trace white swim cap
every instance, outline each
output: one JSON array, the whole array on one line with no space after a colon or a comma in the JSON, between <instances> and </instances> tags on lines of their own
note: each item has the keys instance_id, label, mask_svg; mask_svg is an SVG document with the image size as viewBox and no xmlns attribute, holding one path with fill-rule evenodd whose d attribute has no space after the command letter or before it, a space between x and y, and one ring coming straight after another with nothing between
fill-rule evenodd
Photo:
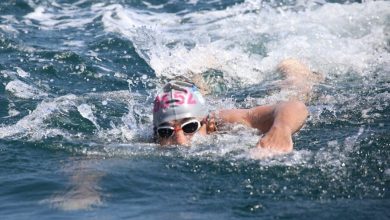
<instances>
[{"instance_id":1,"label":"white swim cap","mask_svg":"<svg viewBox=\"0 0 390 220\"><path fill-rule=\"evenodd\" d=\"M207 115L207 111L204 98L198 89L193 83L181 81L174 80L169 82L163 87L163 91L158 94L157 95L154 102L153 115L153 123L154 127L158 127L160 124L174 120L179 120L184 118L197 117L204 117Z\"/></svg>"}]
</instances>

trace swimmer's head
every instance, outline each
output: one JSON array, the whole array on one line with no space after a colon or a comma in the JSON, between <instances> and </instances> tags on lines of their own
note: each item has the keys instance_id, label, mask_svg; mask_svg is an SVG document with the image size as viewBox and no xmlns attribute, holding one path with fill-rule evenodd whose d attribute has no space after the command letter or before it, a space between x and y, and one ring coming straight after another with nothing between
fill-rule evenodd
<instances>
[{"instance_id":1,"label":"swimmer's head","mask_svg":"<svg viewBox=\"0 0 390 220\"><path fill-rule=\"evenodd\" d=\"M162 124L167 122L180 120L186 118L204 118L207 114L207 110L205 100L200 92L196 86L192 83L183 81L174 80L167 83L163 88L161 92L157 94L154 102L153 115L153 124L155 128L156 128Z\"/></svg>"}]
</instances>

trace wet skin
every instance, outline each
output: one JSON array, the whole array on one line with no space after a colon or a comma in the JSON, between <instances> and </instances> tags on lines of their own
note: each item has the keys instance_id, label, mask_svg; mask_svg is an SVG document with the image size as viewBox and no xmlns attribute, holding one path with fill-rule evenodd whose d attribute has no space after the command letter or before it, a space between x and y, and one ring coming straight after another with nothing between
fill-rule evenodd
<instances>
[{"instance_id":1,"label":"wet skin","mask_svg":"<svg viewBox=\"0 0 390 220\"><path fill-rule=\"evenodd\" d=\"M287 153L293 151L293 146L292 135L299 130L303 126L308 115L308 111L304 102L310 94L313 85L321 80L305 65L299 61L294 59L288 59L283 61L278 65L278 69L285 78L284 82L281 86L282 91L284 89L288 90L292 88L297 92L289 98L289 101L283 101L273 105L269 105L259 106L248 109L229 109L221 110L211 114L219 124L226 123L239 123L257 129L263 134L256 145L259 148L263 148L273 150L282 153ZM184 145L189 146L191 139L195 133L187 134L181 130L181 125L191 119L185 119L173 121L165 124L174 127L176 131L171 137L167 138L158 137L157 142L163 145ZM203 135L211 133L204 122L202 126L196 133Z\"/></svg>"},{"instance_id":2,"label":"wet skin","mask_svg":"<svg viewBox=\"0 0 390 220\"><path fill-rule=\"evenodd\" d=\"M235 123L242 124L246 126L258 129L263 134L260 138L256 147L275 150L281 153L287 153L292 151L293 149L292 135L302 127L308 115L307 108L303 102L299 101L287 101L272 105L260 106L248 109L231 109L221 110L215 113L211 113L217 118L215 119L219 124L226 123ZM181 125L192 118L186 118L186 119L174 121L160 125L161 126L172 126L176 130L173 135L168 138L164 138L158 137L158 142L161 145L182 145L189 146L195 133L187 134L181 129ZM202 126L196 133L201 135L205 135L210 132L207 128L206 124L202 122Z\"/></svg>"}]
</instances>

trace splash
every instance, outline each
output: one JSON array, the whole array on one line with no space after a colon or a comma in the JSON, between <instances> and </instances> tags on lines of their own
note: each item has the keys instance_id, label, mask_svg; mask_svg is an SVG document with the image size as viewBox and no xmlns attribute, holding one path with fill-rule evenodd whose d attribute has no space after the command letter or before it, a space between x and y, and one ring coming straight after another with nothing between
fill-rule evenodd
<instances>
[{"instance_id":1,"label":"splash","mask_svg":"<svg viewBox=\"0 0 390 220\"><path fill-rule=\"evenodd\" d=\"M106 32L119 33L132 41L138 53L155 71L158 76L197 74L213 69L221 70L229 83L257 84L275 74L275 67L282 59L294 57L305 60L315 69L330 77L347 74L351 70L360 75L370 74L371 70L388 66L389 55L386 48L388 25L387 19L390 8L388 2L381 1L349 4L326 4L316 1L284 7L275 7L270 3L247 0L245 2L228 7L224 10L208 11L197 11L182 13L158 13L151 10L128 8L120 4L93 4L88 10L77 8L78 3L72 7L65 5L60 9L37 7L35 11L25 16L26 20L38 21L41 26L47 28L83 28L101 18ZM62 19L63 15L69 16L69 19ZM73 45L80 45L79 41Z\"/></svg>"},{"instance_id":2,"label":"splash","mask_svg":"<svg viewBox=\"0 0 390 220\"><path fill-rule=\"evenodd\" d=\"M25 99L41 99L47 97L48 95L47 93L41 90L23 82L19 80L12 80L14 81L10 81L6 86L5 89L14 95L14 96Z\"/></svg>"},{"instance_id":3,"label":"splash","mask_svg":"<svg viewBox=\"0 0 390 220\"><path fill-rule=\"evenodd\" d=\"M265 77L273 72L277 63L282 59L293 57L306 60L315 69L330 76L342 74L352 70L361 75L367 74L372 68L386 66L389 56L386 50L386 42L388 38L386 31L389 4L385 2L370 2L363 4L327 4L298 11L292 10L281 10L257 4L251 1L246 1L221 11L205 11L188 13L183 15L140 11L125 8L119 5L112 6L105 12L102 20L107 31L119 32L132 40L141 55L160 76L175 74L187 74L191 72L199 73L209 69L219 69L231 78L237 78L243 82L252 84L261 82Z\"/></svg>"},{"instance_id":4,"label":"splash","mask_svg":"<svg viewBox=\"0 0 390 220\"><path fill-rule=\"evenodd\" d=\"M77 142L84 139L89 132L96 133L98 138L93 139L96 142L104 142L108 143L112 141L127 141L139 138L148 138L150 132L141 131L145 128L139 124L135 118L136 112L132 111L139 105L140 96L136 94L131 94L126 91L112 92L101 94L87 94L83 96L67 95L52 99L46 99L37 105L34 111L25 116L15 124L7 126L0 127L0 138L17 139L26 138L31 141L38 141L50 138L61 137L71 142ZM123 111L123 114L107 119L105 114L112 114L109 109L104 109L107 104L93 107L87 103L97 99L103 102L116 102L117 111ZM140 115L139 117L149 118L149 115ZM104 124L105 120L109 120L108 125ZM133 125L131 127L127 126L129 124ZM127 112L127 109L132 110ZM91 128L89 124L93 125Z\"/></svg>"},{"instance_id":5,"label":"splash","mask_svg":"<svg viewBox=\"0 0 390 220\"><path fill-rule=\"evenodd\" d=\"M389 57L387 52L389 4L381 1L358 4L328 4L309 1L307 5L299 3L283 7L276 7L270 3L247 0L220 10L200 10L171 13L157 11L165 5L152 6L145 3L146 8L129 7L122 4L102 3L95 3L85 8L78 7L84 1L61 5L48 3L48 7L36 6L34 11L24 16L24 22L33 23L45 30L85 30L88 26L102 23L103 29L100 34L115 34L129 40L134 46L138 54L155 72L158 79L175 75L207 74L212 73L221 77L220 84L225 84L227 88L221 89L221 100L209 100L213 109L242 106L247 107L283 100L288 94L276 93L257 96L257 88L278 77L274 69L280 60L291 57L300 58L331 80L340 77L347 77L352 74L354 78L375 75L386 76ZM1 128L3 137L23 136L41 138L60 135L77 139L77 133L86 134L83 138L96 135L91 142L129 142L139 144L136 140L145 140L151 137L150 129L147 124L151 121L148 105L141 102L149 97L133 93L124 96L125 91L119 93L122 100L110 97L105 94L57 97L29 82L29 73L20 68L15 71L17 76L7 83L6 90L17 97L27 99L44 99L34 110L11 127L7 126ZM358 107L350 101L361 97L347 94L318 94L317 115L313 115L311 123L324 123L323 113L331 110L336 121L338 112ZM247 149L249 146L241 146L228 135L223 136L216 145L225 146L217 151L211 150L213 155L225 155ZM87 45L85 41L69 39L63 42L70 48L79 48ZM105 110L115 102L120 103L118 108L128 110L112 118L113 109ZM258 138L257 134L249 133L245 140L253 146ZM241 97L239 102L228 92L232 87ZM99 50L87 52L100 62ZM337 84L332 82L322 86L332 90ZM338 109L338 104L349 100L348 106ZM369 112L375 110L370 108L365 112L365 118L370 119ZM115 72L115 76L126 78L126 74ZM101 67L102 72L111 72L111 68ZM208 149L198 154L206 155L210 153ZM77 128L77 120L81 123L83 128ZM60 121L53 124L52 117ZM73 118L69 122L65 122L67 117ZM295 158L304 158L297 153ZM302 156L308 153L302 150ZM98 71L97 76L104 75ZM150 89L147 93L155 92Z\"/></svg>"}]
</instances>

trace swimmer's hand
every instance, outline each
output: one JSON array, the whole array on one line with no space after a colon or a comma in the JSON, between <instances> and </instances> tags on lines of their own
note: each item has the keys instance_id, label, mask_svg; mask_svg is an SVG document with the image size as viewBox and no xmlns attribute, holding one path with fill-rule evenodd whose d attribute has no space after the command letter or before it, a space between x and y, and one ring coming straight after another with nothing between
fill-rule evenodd
<instances>
[{"instance_id":1,"label":"swimmer's hand","mask_svg":"<svg viewBox=\"0 0 390 220\"><path fill-rule=\"evenodd\" d=\"M264 159L292 152L293 148L293 144L291 134L291 130L285 127L273 126L264 136L260 138L256 148L250 148L249 153L250 158L255 159Z\"/></svg>"},{"instance_id":2,"label":"swimmer's hand","mask_svg":"<svg viewBox=\"0 0 390 220\"><path fill-rule=\"evenodd\" d=\"M257 142L257 147L264 149L271 150L275 152L276 153L288 153L292 152L293 148L292 133L291 129L287 126L282 126L278 125L276 126L272 126L268 132L262 137L260 139L258 143Z\"/></svg>"},{"instance_id":3,"label":"swimmer's hand","mask_svg":"<svg viewBox=\"0 0 390 220\"><path fill-rule=\"evenodd\" d=\"M303 125L308 115L308 111L306 105L300 101L287 101L272 105L259 106L249 109L240 109L222 110L216 113L220 121L231 123L240 123L259 130L260 132L266 134L257 142L257 147L269 151L276 151L282 154L291 152L293 149L292 134L298 131Z\"/></svg>"}]
</instances>

